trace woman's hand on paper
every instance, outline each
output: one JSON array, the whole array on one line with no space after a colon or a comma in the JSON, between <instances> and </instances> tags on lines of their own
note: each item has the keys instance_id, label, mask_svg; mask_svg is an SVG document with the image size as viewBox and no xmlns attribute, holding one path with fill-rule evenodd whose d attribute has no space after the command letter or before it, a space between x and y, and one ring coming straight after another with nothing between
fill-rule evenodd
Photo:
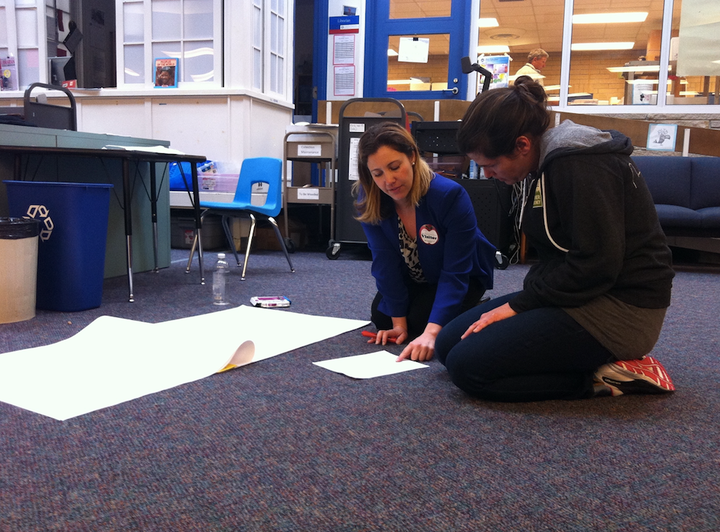
<instances>
[{"instance_id":1,"label":"woman's hand on paper","mask_svg":"<svg viewBox=\"0 0 720 532\"><path fill-rule=\"evenodd\" d=\"M423 334L411 341L398 357L397 361L408 359L415 361L428 361L433 358L434 352L435 340L442 327L433 323L428 323Z\"/></svg>"}]
</instances>

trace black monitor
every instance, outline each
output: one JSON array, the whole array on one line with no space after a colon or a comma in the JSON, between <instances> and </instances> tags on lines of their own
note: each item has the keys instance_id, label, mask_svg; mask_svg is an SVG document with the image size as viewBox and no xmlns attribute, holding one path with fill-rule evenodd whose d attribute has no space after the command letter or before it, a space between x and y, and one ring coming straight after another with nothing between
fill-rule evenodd
<instances>
[{"instance_id":1,"label":"black monitor","mask_svg":"<svg viewBox=\"0 0 720 532\"><path fill-rule=\"evenodd\" d=\"M77 79L74 57L70 56L64 57L49 57L49 84L56 86L62 86L62 83L68 80L73 80Z\"/></svg>"}]
</instances>

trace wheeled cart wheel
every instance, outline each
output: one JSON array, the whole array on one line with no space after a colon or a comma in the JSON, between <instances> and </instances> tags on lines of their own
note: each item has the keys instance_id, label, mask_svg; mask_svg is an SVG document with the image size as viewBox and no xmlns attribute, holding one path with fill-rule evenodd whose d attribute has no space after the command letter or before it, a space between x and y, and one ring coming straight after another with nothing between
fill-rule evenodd
<instances>
[{"instance_id":1,"label":"wheeled cart wheel","mask_svg":"<svg viewBox=\"0 0 720 532\"><path fill-rule=\"evenodd\" d=\"M332 260L336 260L339 256L341 245L339 242L333 242L331 241L329 246L326 251L326 255L328 259Z\"/></svg>"},{"instance_id":2,"label":"wheeled cart wheel","mask_svg":"<svg viewBox=\"0 0 720 532\"><path fill-rule=\"evenodd\" d=\"M500 252L500 251L496 251L495 258L495 265L496 269L500 270L504 270L508 267L509 263L508 257Z\"/></svg>"}]
</instances>

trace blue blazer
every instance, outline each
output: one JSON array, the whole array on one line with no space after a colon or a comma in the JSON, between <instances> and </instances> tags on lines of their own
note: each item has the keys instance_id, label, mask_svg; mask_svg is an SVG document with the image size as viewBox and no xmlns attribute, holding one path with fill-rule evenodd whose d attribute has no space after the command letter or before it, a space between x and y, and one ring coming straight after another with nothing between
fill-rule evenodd
<instances>
[{"instance_id":1,"label":"blue blazer","mask_svg":"<svg viewBox=\"0 0 720 532\"><path fill-rule=\"evenodd\" d=\"M478 277L486 289L492 289L495 248L479 230L472 203L465 189L456 182L435 174L428 191L416 209L418 256L427 282L439 285L429 321L444 326L460 313L462 303L466 295L471 277ZM409 304L407 285L410 281L409 273L400 249L397 214L393 214L378 224L362 224L373 256L372 271L378 290L383 297L378 310L392 317L407 316Z\"/></svg>"}]
</instances>

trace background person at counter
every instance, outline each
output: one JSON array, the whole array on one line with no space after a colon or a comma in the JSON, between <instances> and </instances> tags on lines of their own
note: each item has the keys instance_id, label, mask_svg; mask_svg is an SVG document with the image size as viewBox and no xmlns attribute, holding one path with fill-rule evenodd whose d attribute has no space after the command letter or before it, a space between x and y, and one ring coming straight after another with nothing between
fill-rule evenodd
<instances>
[{"instance_id":1,"label":"background person at counter","mask_svg":"<svg viewBox=\"0 0 720 532\"><path fill-rule=\"evenodd\" d=\"M547 62L549 55L546 51L540 48L537 48L528 53L528 62L519 69L518 70L515 75L515 79L524 75L530 77L541 85L544 85L543 81L544 77L541 73Z\"/></svg>"}]
</instances>

